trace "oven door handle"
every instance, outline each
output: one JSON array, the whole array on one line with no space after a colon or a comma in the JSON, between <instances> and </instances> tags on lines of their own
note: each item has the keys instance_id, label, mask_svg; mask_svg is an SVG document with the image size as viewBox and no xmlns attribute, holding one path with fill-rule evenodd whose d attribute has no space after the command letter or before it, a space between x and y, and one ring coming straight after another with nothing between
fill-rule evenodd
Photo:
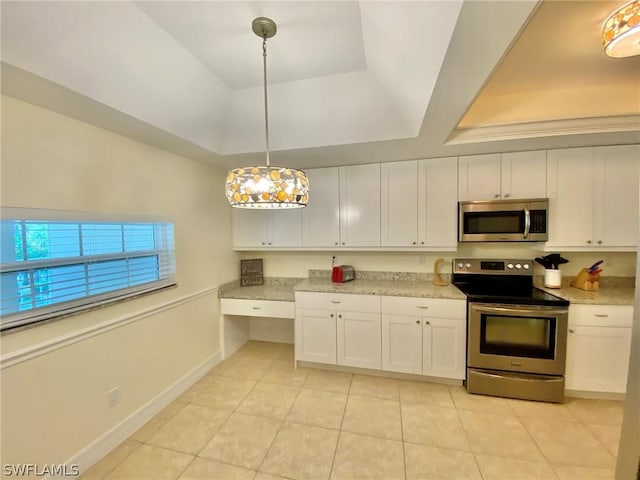
<instances>
[{"instance_id":1,"label":"oven door handle","mask_svg":"<svg viewBox=\"0 0 640 480\"><path fill-rule=\"evenodd\" d=\"M568 313L568 309L558 309L542 306L538 307L534 306L521 307L523 306L501 306L497 305L475 306L470 307L478 312L493 313L528 314L526 313L552 315L563 315Z\"/></svg>"},{"instance_id":2,"label":"oven door handle","mask_svg":"<svg viewBox=\"0 0 640 480\"><path fill-rule=\"evenodd\" d=\"M524 209L525 221L523 238L525 239L528 238L530 231L531 219L530 212L529 208L525 206Z\"/></svg>"}]
</instances>

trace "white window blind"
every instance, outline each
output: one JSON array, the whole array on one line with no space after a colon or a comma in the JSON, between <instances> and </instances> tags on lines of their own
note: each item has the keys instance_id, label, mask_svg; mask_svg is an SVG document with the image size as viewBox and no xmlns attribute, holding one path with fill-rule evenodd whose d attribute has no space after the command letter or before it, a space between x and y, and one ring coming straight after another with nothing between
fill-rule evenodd
<instances>
[{"instance_id":1,"label":"white window blind","mask_svg":"<svg viewBox=\"0 0 640 480\"><path fill-rule=\"evenodd\" d=\"M73 212L63 212L22 209L4 209L0 227L0 326L2 330L63 315L169 286L175 285L175 269L173 224L168 221L91 219L91 215L78 213L75 221Z\"/></svg>"}]
</instances>

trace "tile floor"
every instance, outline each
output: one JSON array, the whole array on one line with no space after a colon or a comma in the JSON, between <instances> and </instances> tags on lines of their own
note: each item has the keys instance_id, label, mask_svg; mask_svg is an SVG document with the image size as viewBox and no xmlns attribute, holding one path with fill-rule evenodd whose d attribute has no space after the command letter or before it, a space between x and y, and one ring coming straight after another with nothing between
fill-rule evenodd
<instances>
[{"instance_id":1,"label":"tile floor","mask_svg":"<svg viewBox=\"0 0 640 480\"><path fill-rule=\"evenodd\" d=\"M304 368L293 369L293 346L252 341L216 368L83 475L81 479L167 479L246 480L303 479L576 479L613 479L623 408L621 401L571 399L561 405L470 395L461 387Z\"/></svg>"}]
</instances>

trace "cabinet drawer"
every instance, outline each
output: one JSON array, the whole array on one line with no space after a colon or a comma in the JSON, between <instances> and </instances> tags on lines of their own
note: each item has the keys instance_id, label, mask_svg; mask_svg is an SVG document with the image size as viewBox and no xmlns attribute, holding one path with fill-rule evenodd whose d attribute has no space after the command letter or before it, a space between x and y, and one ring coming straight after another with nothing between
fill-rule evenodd
<instances>
[{"instance_id":1,"label":"cabinet drawer","mask_svg":"<svg viewBox=\"0 0 640 480\"><path fill-rule=\"evenodd\" d=\"M344 294L305 292L295 292L296 308L307 308L331 310L350 311L380 313L380 297L371 295Z\"/></svg>"},{"instance_id":2,"label":"cabinet drawer","mask_svg":"<svg viewBox=\"0 0 640 480\"><path fill-rule=\"evenodd\" d=\"M443 318L466 319L466 301L462 300L447 299L427 298L401 297L383 296L381 303L383 314L407 315L415 315L431 317Z\"/></svg>"},{"instance_id":3,"label":"cabinet drawer","mask_svg":"<svg viewBox=\"0 0 640 480\"><path fill-rule=\"evenodd\" d=\"M624 327L631 327L633 322L633 307L630 305L571 305L569 308L569 325L586 326Z\"/></svg>"},{"instance_id":4,"label":"cabinet drawer","mask_svg":"<svg viewBox=\"0 0 640 480\"><path fill-rule=\"evenodd\" d=\"M285 318L295 318L295 311L294 302L259 300L233 299L221 299L221 314L262 317Z\"/></svg>"}]
</instances>

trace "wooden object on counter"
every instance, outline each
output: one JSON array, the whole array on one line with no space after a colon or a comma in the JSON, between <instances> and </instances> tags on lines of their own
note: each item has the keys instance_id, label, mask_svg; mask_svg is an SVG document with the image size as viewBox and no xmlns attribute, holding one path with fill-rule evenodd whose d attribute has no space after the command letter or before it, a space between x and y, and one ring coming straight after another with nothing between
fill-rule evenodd
<instances>
[{"instance_id":1,"label":"wooden object on counter","mask_svg":"<svg viewBox=\"0 0 640 480\"><path fill-rule=\"evenodd\" d=\"M589 273L587 268L583 268L570 283L572 287L587 291L597 291L599 288L599 274L594 275Z\"/></svg>"},{"instance_id":2,"label":"wooden object on counter","mask_svg":"<svg viewBox=\"0 0 640 480\"><path fill-rule=\"evenodd\" d=\"M434 278L432 282L433 285L438 286L447 286L448 282L444 281L440 276L439 271L440 264L444 262L444 258L438 258L434 263Z\"/></svg>"}]
</instances>

